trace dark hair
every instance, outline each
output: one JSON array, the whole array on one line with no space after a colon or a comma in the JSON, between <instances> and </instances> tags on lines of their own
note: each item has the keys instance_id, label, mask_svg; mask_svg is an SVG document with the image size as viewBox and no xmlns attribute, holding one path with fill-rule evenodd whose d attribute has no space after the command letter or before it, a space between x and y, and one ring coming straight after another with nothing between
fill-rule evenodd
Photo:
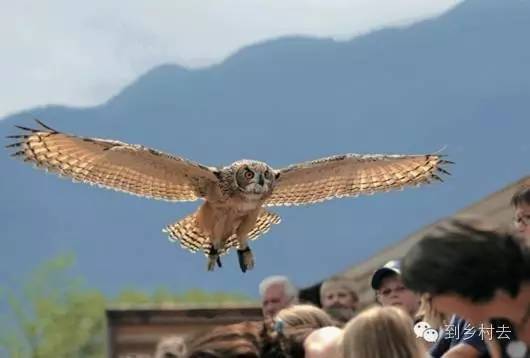
<instances>
[{"instance_id":1,"label":"dark hair","mask_svg":"<svg viewBox=\"0 0 530 358\"><path fill-rule=\"evenodd\" d=\"M206 333L202 332L191 339L188 344L189 350L189 358L256 358L260 357L261 343L261 324L257 322L245 322L241 323L217 327Z\"/></svg>"},{"instance_id":2,"label":"dark hair","mask_svg":"<svg viewBox=\"0 0 530 358\"><path fill-rule=\"evenodd\" d=\"M465 222L454 220L449 227L437 227L436 231L428 234L411 248L402 261L402 276L405 286L417 292L435 294L454 293L470 299L474 302L484 302L490 300L498 289L504 290L513 297L517 295L522 281L530 279L530 273L528 269L529 258L528 253L511 234L491 229L483 229Z\"/></svg>"},{"instance_id":3,"label":"dark hair","mask_svg":"<svg viewBox=\"0 0 530 358\"><path fill-rule=\"evenodd\" d=\"M526 185L528 186L523 186L518 189L514 194L512 197L511 202L512 206L516 207L522 205L520 204L525 204L530 205L530 185Z\"/></svg>"}]
</instances>

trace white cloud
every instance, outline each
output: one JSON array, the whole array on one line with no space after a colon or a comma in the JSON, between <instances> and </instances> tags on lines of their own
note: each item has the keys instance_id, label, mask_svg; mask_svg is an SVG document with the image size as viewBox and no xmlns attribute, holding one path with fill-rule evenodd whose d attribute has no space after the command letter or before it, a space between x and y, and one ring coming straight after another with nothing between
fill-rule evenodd
<instances>
[{"instance_id":1,"label":"white cloud","mask_svg":"<svg viewBox=\"0 0 530 358\"><path fill-rule=\"evenodd\" d=\"M267 39L296 34L345 39L380 27L405 24L442 13L456 4L461 0L162 0L155 1L135 0L124 2L97 0L82 2L62 0L41 1L31 0L8 1L0 0L0 42L2 46L0 73L0 117L21 109L52 103L84 106L98 104L106 100L139 75L157 65L165 63L175 63L190 67L218 62L243 46Z\"/></svg>"}]
</instances>

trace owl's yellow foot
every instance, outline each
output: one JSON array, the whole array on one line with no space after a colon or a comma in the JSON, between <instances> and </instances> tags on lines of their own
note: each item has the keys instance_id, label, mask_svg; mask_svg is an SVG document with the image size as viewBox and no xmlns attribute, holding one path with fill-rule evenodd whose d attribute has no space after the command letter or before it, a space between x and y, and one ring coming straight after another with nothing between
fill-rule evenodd
<instances>
[{"instance_id":1,"label":"owl's yellow foot","mask_svg":"<svg viewBox=\"0 0 530 358\"><path fill-rule=\"evenodd\" d=\"M253 255L251 250L248 246L246 249L242 250L237 250L240 268L241 268L242 272L253 269L254 265L254 260Z\"/></svg>"}]
</instances>

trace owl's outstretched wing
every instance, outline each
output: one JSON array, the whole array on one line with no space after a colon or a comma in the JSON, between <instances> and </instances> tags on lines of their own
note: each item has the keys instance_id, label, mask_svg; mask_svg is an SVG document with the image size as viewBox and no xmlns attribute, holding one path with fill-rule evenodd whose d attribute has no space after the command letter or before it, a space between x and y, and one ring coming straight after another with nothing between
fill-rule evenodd
<instances>
[{"instance_id":1,"label":"owl's outstretched wing","mask_svg":"<svg viewBox=\"0 0 530 358\"><path fill-rule=\"evenodd\" d=\"M418 185L441 179L436 172L450 174L440 166L451 163L439 155L370 155L348 154L324 158L293 165L279 170L279 176L272 194L264 204L267 206L297 205L314 203L329 199L362 194L372 194L376 192L388 191L414 185Z\"/></svg>"},{"instance_id":2,"label":"owl's outstretched wing","mask_svg":"<svg viewBox=\"0 0 530 358\"><path fill-rule=\"evenodd\" d=\"M13 155L44 169L62 176L70 177L75 181L83 182L144 197L172 201L192 201L204 196L209 184L218 180L212 168L138 145L133 145L117 141L93 138L84 138L59 132L37 121L44 128L39 130L18 126L24 133L7 137L19 140L5 147L17 149Z\"/></svg>"}]
</instances>

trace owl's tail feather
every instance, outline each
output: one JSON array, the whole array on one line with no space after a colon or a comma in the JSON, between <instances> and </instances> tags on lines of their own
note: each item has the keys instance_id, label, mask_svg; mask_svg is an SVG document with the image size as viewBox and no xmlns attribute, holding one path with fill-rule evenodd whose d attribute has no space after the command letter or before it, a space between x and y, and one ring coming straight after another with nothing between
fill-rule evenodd
<instances>
[{"instance_id":1,"label":"owl's tail feather","mask_svg":"<svg viewBox=\"0 0 530 358\"><path fill-rule=\"evenodd\" d=\"M278 224L281 222L281 218L278 214L264 210L262 210L255 224L253 229L249 232L248 236L248 240L254 240L258 238L262 235L269 231L273 224Z\"/></svg>"},{"instance_id":2,"label":"owl's tail feather","mask_svg":"<svg viewBox=\"0 0 530 358\"><path fill-rule=\"evenodd\" d=\"M161 231L168 233L170 242L179 242L182 247L192 252L196 252L200 250L204 250L205 246L210 242L207 233L203 232L197 224L196 221L197 212L195 212L178 221L173 224L169 225Z\"/></svg>"},{"instance_id":3,"label":"owl's tail feather","mask_svg":"<svg viewBox=\"0 0 530 358\"><path fill-rule=\"evenodd\" d=\"M202 250L207 257L212 252L212 245L207 234L200 229L196 222L197 212L187 216L183 219L171 225L168 225L163 231L168 233L170 242L179 242L182 247L192 252L196 252ZM258 238L263 234L269 231L273 224L279 224L281 220L280 216L274 213L268 211L262 210L253 229L248 233L248 240L254 240ZM224 255L232 248L238 248L238 243L235 235L228 238L224 246L218 250L218 255Z\"/></svg>"}]
</instances>

